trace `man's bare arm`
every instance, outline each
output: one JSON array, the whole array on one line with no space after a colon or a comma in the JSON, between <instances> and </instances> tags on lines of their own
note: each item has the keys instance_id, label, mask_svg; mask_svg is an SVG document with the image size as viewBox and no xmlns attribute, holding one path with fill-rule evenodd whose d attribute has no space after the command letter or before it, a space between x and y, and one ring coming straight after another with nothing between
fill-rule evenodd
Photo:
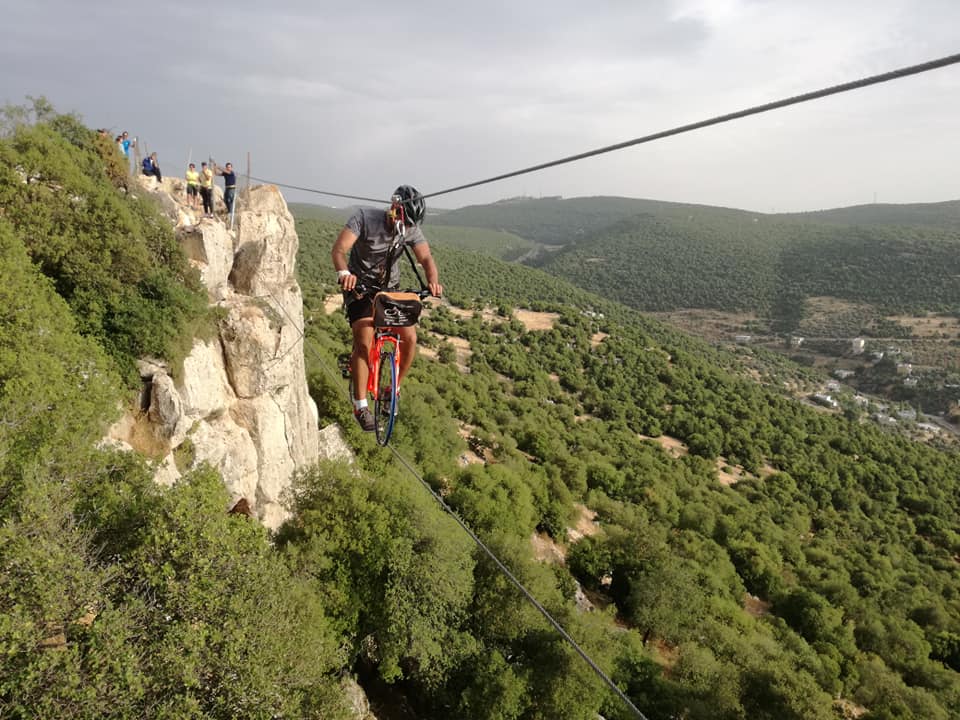
<instances>
[{"instance_id":1,"label":"man's bare arm","mask_svg":"<svg viewBox=\"0 0 960 720\"><path fill-rule=\"evenodd\" d=\"M413 246L414 255L419 263L423 268L426 276L426 283L432 294L437 297L442 296L443 287L439 282L438 273L438 269L431 253L428 243L424 242L417 245Z\"/></svg>"},{"instance_id":2,"label":"man's bare arm","mask_svg":"<svg viewBox=\"0 0 960 720\"><path fill-rule=\"evenodd\" d=\"M352 274L343 275L341 272L347 270L347 255L359 237L352 231L345 227L340 233L334 243L331 254L333 265L339 276L338 281L344 291L352 291L356 285L357 277Z\"/></svg>"}]
</instances>

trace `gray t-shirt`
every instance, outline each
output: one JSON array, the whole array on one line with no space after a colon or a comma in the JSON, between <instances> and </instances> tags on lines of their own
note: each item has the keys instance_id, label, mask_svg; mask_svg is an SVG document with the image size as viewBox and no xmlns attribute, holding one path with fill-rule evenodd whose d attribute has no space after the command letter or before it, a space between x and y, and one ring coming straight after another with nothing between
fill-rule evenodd
<instances>
[{"instance_id":1,"label":"gray t-shirt","mask_svg":"<svg viewBox=\"0 0 960 720\"><path fill-rule=\"evenodd\" d=\"M358 277L358 282L364 284L376 284L387 258L388 252L393 241L392 230L387 224L387 214L383 209L369 208L358 208L347 222L345 227L357 235L357 240L351 250L348 261L348 270ZM399 247L395 253L389 275L388 289L399 286L400 276L399 264L403 252ZM404 244L411 247L424 243L426 239L418 226L406 228Z\"/></svg>"}]
</instances>

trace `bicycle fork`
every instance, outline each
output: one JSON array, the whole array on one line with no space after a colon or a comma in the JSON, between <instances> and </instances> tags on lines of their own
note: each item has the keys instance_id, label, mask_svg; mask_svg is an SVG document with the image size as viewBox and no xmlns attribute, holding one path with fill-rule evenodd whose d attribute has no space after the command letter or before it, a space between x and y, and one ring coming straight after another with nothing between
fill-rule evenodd
<instances>
[{"instance_id":1,"label":"bicycle fork","mask_svg":"<svg viewBox=\"0 0 960 720\"><path fill-rule=\"evenodd\" d=\"M369 372L368 374L367 391L372 394L374 398L378 398L380 390L379 383L381 355L388 344L393 345L393 361L399 371L401 357L400 340L396 335L386 333L377 335L372 345L368 359ZM397 374L397 382L399 385L399 374Z\"/></svg>"}]
</instances>

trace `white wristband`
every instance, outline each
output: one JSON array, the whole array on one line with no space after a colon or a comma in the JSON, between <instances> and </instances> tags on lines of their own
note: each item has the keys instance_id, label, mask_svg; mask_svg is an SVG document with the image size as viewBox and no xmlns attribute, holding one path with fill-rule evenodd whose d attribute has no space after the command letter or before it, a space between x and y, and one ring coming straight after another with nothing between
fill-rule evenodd
<instances>
[{"instance_id":1,"label":"white wristband","mask_svg":"<svg viewBox=\"0 0 960 720\"><path fill-rule=\"evenodd\" d=\"M352 273L349 270L345 269L341 270L337 270L337 276L338 280L348 276Z\"/></svg>"}]
</instances>

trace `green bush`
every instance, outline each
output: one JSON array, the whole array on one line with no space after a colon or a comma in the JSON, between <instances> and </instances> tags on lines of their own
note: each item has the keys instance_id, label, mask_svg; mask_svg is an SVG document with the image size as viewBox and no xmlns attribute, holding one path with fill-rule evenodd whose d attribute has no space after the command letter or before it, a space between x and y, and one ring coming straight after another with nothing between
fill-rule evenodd
<instances>
[{"instance_id":1,"label":"green bush","mask_svg":"<svg viewBox=\"0 0 960 720\"><path fill-rule=\"evenodd\" d=\"M0 140L0 205L41 272L52 280L56 290L72 308L79 332L97 340L115 360L129 381L135 381L134 359L146 355L165 357L176 365L186 350L182 342L186 326L206 316L206 300L195 271L191 269L174 238L169 222L163 219L150 200L119 192L110 181L113 171L94 135L68 116L57 116L52 122L18 126L9 137Z\"/></svg>"}]
</instances>

